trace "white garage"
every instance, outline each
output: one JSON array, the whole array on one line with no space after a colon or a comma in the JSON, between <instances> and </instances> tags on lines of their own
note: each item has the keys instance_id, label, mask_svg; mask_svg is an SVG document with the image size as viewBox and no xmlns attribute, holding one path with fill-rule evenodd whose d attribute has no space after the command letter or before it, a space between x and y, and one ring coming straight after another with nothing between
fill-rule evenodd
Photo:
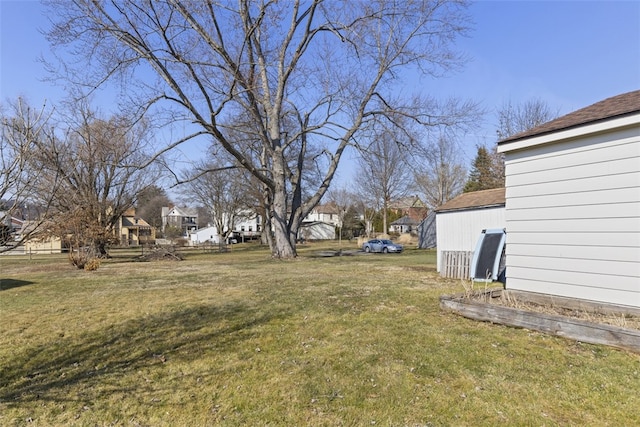
<instances>
[{"instance_id":1,"label":"white garage","mask_svg":"<svg viewBox=\"0 0 640 427\"><path fill-rule=\"evenodd\" d=\"M635 307L640 307L640 90L607 99L500 142L498 151L505 154L506 180L506 225L507 233L506 262L507 288L525 291Z\"/></svg>"}]
</instances>

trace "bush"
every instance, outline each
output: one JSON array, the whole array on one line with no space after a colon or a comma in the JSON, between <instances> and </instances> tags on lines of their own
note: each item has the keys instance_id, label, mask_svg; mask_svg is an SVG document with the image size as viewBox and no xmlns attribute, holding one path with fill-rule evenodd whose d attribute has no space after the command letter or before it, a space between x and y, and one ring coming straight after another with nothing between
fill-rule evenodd
<instances>
[{"instance_id":1,"label":"bush","mask_svg":"<svg viewBox=\"0 0 640 427\"><path fill-rule=\"evenodd\" d=\"M69 253L69 259L72 265L73 265L79 269L83 269L87 271L93 271L97 270L100 266L100 260L92 254L90 254L85 251L81 249L77 251L73 251Z\"/></svg>"},{"instance_id":2,"label":"bush","mask_svg":"<svg viewBox=\"0 0 640 427\"><path fill-rule=\"evenodd\" d=\"M84 268L85 271L93 271L97 270L100 266L101 262L98 258L91 258L85 263Z\"/></svg>"}]
</instances>

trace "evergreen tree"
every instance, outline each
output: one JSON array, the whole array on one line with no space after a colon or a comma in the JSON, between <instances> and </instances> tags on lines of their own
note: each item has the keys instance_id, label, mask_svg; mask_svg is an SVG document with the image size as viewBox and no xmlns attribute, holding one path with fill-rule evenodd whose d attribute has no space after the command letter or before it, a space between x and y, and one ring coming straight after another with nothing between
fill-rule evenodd
<instances>
[{"instance_id":1,"label":"evergreen tree","mask_svg":"<svg viewBox=\"0 0 640 427\"><path fill-rule=\"evenodd\" d=\"M475 158L467 181L463 190L463 192L470 192L503 187L504 184L500 177L493 158L485 146L479 146L477 150L477 154Z\"/></svg>"}]
</instances>

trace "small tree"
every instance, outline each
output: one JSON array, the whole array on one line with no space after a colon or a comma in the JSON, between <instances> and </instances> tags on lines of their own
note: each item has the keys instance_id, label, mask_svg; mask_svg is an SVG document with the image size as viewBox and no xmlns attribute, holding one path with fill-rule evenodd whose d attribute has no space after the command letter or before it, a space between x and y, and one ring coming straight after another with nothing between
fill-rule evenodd
<instances>
[{"instance_id":1,"label":"small tree","mask_svg":"<svg viewBox=\"0 0 640 427\"><path fill-rule=\"evenodd\" d=\"M415 157L416 163L414 167L414 179L417 189L424 197L425 202L429 208L434 209L461 193L465 185L466 177L466 169L460 160L460 153L454 140L442 134L434 144L430 144Z\"/></svg>"},{"instance_id":2,"label":"small tree","mask_svg":"<svg viewBox=\"0 0 640 427\"><path fill-rule=\"evenodd\" d=\"M394 199L401 197L406 193L410 180L410 170L407 163L407 156L401 147L402 145L391 129L385 128L374 134L369 145L361 150L355 181L358 190L364 198L370 202L370 206L374 206L381 210L382 218L382 231L387 234L388 230L387 224L389 203ZM403 147L408 147L409 143L405 142Z\"/></svg>"},{"instance_id":3,"label":"small tree","mask_svg":"<svg viewBox=\"0 0 640 427\"><path fill-rule=\"evenodd\" d=\"M42 172L41 179L36 183L35 194L43 200L51 199L50 216L54 225L53 230L63 236L68 234L69 228L73 229L75 246L91 248L92 253L99 257L107 256L107 245L114 241L117 224L122 215L134 205L138 195L157 181L157 171L152 166L142 167L150 163L145 147L150 141L150 129L144 121L132 122L123 116L113 116L107 119L101 118L84 103L73 104L70 117L61 117L57 124L58 136L34 141L37 154L31 159L33 168ZM52 193L51 183L55 181L59 182Z\"/></svg>"},{"instance_id":4,"label":"small tree","mask_svg":"<svg viewBox=\"0 0 640 427\"><path fill-rule=\"evenodd\" d=\"M244 195L242 181L243 175L237 167L227 166L220 160L213 159L207 162L199 162L194 169L187 172L184 186L186 190L185 194L194 202L198 203L207 210L208 216L212 221L217 230L221 242L226 241L233 231L238 221L252 214L249 210Z\"/></svg>"},{"instance_id":5,"label":"small tree","mask_svg":"<svg viewBox=\"0 0 640 427\"><path fill-rule=\"evenodd\" d=\"M33 109L23 100L19 99L7 107L0 108L0 223L2 227L2 236L0 244L0 253L8 251L23 243L40 230L41 226L47 221L49 208L60 183L58 173L46 175L48 192L43 194L37 194L38 187L44 177L44 170L35 165L35 160L39 154L38 147L40 143L55 138L52 130L51 113L45 106L39 109ZM12 216L29 221L24 225L19 237L15 235L12 226Z\"/></svg>"},{"instance_id":6,"label":"small tree","mask_svg":"<svg viewBox=\"0 0 640 427\"><path fill-rule=\"evenodd\" d=\"M174 205L173 204L167 195L164 189L156 185L151 185L141 191L138 195L136 204L137 208L136 211L137 215L144 219L151 226L158 230L160 230L162 226L162 207Z\"/></svg>"}]
</instances>

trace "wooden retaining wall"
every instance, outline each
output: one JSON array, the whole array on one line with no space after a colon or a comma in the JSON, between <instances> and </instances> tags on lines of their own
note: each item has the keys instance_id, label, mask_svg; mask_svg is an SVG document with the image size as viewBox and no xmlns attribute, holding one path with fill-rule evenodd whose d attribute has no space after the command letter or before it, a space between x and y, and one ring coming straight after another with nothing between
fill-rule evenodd
<instances>
[{"instance_id":1,"label":"wooden retaining wall","mask_svg":"<svg viewBox=\"0 0 640 427\"><path fill-rule=\"evenodd\" d=\"M441 255L442 256L440 273L442 277L458 279L470 279L470 266L474 252L462 251L443 251Z\"/></svg>"},{"instance_id":2,"label":"wooden retaining wall","mask_svg":"<svg viewBox=\"0 0 640 427\"><path fill-rule=\"evenodd\" d=\"M640 330L592 322L566 316L538 312L522 309L503 306L486 302L482 302L483 298L495 298L510 292L498 289L492 289L474 296L464 295L456 295L452 296L444 295L440 297L440 307L445 310L452 311L460 315L471 319L533 330L582 342L594 344L601 344L629 350L636 353L640 353ZM630 315L639 314L634 308L621 306L605 305L581 300L572 302L567 298L550 300L555 307L563 307L568 306L572 308L580 307L581 310L613 314ZM540 302L539 296L532 293L517 291L511 298L523 301Z\"/></svg>"}]
</instances>

